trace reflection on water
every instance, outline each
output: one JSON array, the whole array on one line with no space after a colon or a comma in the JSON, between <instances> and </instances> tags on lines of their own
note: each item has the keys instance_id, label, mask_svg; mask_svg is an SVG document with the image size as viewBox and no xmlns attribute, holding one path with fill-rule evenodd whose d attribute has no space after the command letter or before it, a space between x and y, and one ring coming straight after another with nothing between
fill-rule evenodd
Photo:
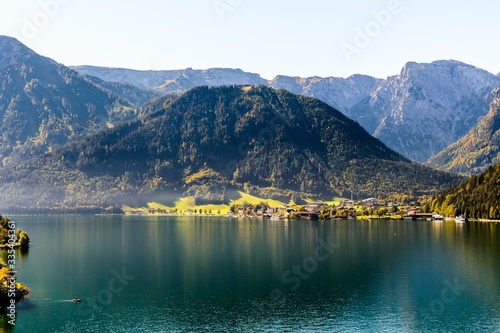
<instances>
[{"instance_id":1,"label":"reflection on water","mask_svg":"<svg viewBox=\"0 0 500 333\"><path fill-rule=\"evenodd\" d=\"M17 225L29 233L32 243L31 252L18 260L19 276L33 291L28 300L19 304L17 332L285 332L340 332L379 331L406 332L479 331L484 328L498 328L500 324L500 268L498 264L499 239L498 224L475 224L459 225L448 222L366 221L265 221L252 219L139 217L119 216L73 217L16 217ZM75 296L82 299L81 305L70 302Z\"/></svg>"}]
</instances>

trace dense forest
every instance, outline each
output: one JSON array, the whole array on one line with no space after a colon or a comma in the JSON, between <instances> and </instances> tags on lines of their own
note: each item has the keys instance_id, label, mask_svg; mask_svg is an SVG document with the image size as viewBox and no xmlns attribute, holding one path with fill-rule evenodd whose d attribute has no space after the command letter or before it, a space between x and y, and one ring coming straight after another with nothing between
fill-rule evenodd
<instances>
[{"instance_id":1,"label":"dense forest","mask_svg":"<svg viewBox=\"0 0 500 333\"><path fill-rule=\"evenodd\" d=\"M350 195L351 191L357 196L384 196L393 193L431 194L448 187L460 178L413 163L390 149L367 133L360 125L319 100L261 86L232 86L215 88L197 87L177 98L170 96L153 100L136 111L144 117L100 132L77 143L73 143L45 155L0 171L0 201L4 207L52 207L65 208L110 207L142 197L163 195L169 193L194 196L204 202L228 202L226 192L231 189L255 190L279 196L292 193L306 193L318 195Z\"/></svg>"},{"instance_id":2,"label":"dense forest","mask_svg":"<svg viewBox=\"0 0 500 333\"><path fill-rule=\"evenodd\" d=\"M485 172L479 175L473 176L443 193L436 196L431 203L431 209L439 212L444 215L453 216L463 214L468 218L491 219L500 220L500 164L491 167Z\"/></svg>"}]
</instances>

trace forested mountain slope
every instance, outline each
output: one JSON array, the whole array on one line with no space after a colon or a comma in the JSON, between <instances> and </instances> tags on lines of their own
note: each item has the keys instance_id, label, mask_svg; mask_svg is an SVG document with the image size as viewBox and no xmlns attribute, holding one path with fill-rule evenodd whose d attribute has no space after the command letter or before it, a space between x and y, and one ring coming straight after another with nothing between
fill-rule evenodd
<instances>
[{"instance_id":1,"label":"forested mountain slope","mask_svg":"<svg viewBox=\"0 0 500 333\"><path fill-rule=\"evenodd\" d=\"M412 162L393 151L371 136L358 124L319 100L261 86L234 86L214 88L201 87L191 90L173 101L171 97L154 100L138 111L149 116L108 129L75 144L68 145L43 157L26 162L0 174L1 203L5 206L32 205L39 207L52 206L105 206L142 196L175 192L193 195L205 200L223 202L227 188L255 188L261 191L292 191L319 194L348 194L352 191L361 196L377 196L397 192L421 194L444 189L458 178Z\"/></svg>"}]
</instances>

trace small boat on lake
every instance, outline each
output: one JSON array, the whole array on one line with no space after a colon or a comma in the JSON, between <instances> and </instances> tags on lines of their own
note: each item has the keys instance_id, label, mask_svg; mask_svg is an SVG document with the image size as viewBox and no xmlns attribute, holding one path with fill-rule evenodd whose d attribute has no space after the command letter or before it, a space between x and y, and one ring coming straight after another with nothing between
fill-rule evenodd
<instances>
[{"instance_id":1,"label":"small boat on lake","mask_svg":"<svg viewBox=\"0 0 500 333\"><path fill-rule=\"evenodd\" d=\"M456 223L466 223L466 217L465 219L464 215L460 215L456 217L455 220Z\"/></svg>"},{"instance_id":2,"label":"small boat on lake","mask_svg":"<svg viewBox=\"0 0 500 333\"><path fill-rule=\"evenodd\" d=\"M72 302L73 300L73 303L81 303L81 299L77 298L73 298Z\"/></svg>"},{"instance_id":3,"label":"small boat on lake","mask_svg":"<svg viewBox=\"0 0 500 333\"><path fill-rule=\"evenodd\" d=\"M443 215L437 214L433 214L432 216L432 220L436 220L438 221L443 220L445 219Z\"/></svg>"}]
</instances>

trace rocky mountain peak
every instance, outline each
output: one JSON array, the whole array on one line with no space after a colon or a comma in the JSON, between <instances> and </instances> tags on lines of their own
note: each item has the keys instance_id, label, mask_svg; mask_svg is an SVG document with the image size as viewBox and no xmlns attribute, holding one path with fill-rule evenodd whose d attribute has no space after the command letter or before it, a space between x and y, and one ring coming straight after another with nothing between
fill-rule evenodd
<instances>
[{"instance_id":1,"label":"rocky mountain peak","mask_svg":"<svg viewBox=\"0 0 500 333\"><path fill-rule=\"evenodd\" d=\"M201 80L205 81L209 86L233 84L239 85L240 84L265 84L266 80L262 79L260 75L258 74L246 72L238 68L234 69L224 68L210 68L212 69L201 70L197 71L197 75L199 75Z\"/></svg>"},{"instance_id":2,"label":"rocky mountain peak","mask_svg":"<svg viewBox=\"0 0 500 333\"><path fill-rule=\"evenodd\" d=\"M399 75L391 77L381 83L368 99L355 106L351 110L351 117L358 119L363 126L393 149L416 161L425 161L431 156L437 153L466 134L473 125L477 124L479 118L485 115L492 98L490 93L493 88L500 86L500 78L482 69L454 60L442 60L429 63L420 63L410 62L405 65Z\"/></svg>"},{"instance_id":3,"label":"rocky mountain peak","mask_svg":"<svg viewBox=\"0 0 500 333\"><path fill-rule=\"evenodd\" d=\"M398 79L403 82L410 81L413 86L417 86L426 87L428 92L433 92L433 95L445 95L443 89L459 92L473 88L475 92L482 91L485 83L492 86L498 84L498 78L486 71L476 67L454 60L440 60L430 63L417 63L411 62L406 64L402 70Z\"/></svg>"},{"instance_id":4,"label":"rocky mountain peak","mask_svg":"<svg viewBox=\"0 0 500 333\"><path fill-rule=\"evenodd\" d=\"M273 79L268 81L268 84L272 87L278 88L281 89L285 89L289 91L294 93L299 94L303 93L303 88L299 82L302 79L298 77L279 75Z\"/></svg>"}]
</instances>

